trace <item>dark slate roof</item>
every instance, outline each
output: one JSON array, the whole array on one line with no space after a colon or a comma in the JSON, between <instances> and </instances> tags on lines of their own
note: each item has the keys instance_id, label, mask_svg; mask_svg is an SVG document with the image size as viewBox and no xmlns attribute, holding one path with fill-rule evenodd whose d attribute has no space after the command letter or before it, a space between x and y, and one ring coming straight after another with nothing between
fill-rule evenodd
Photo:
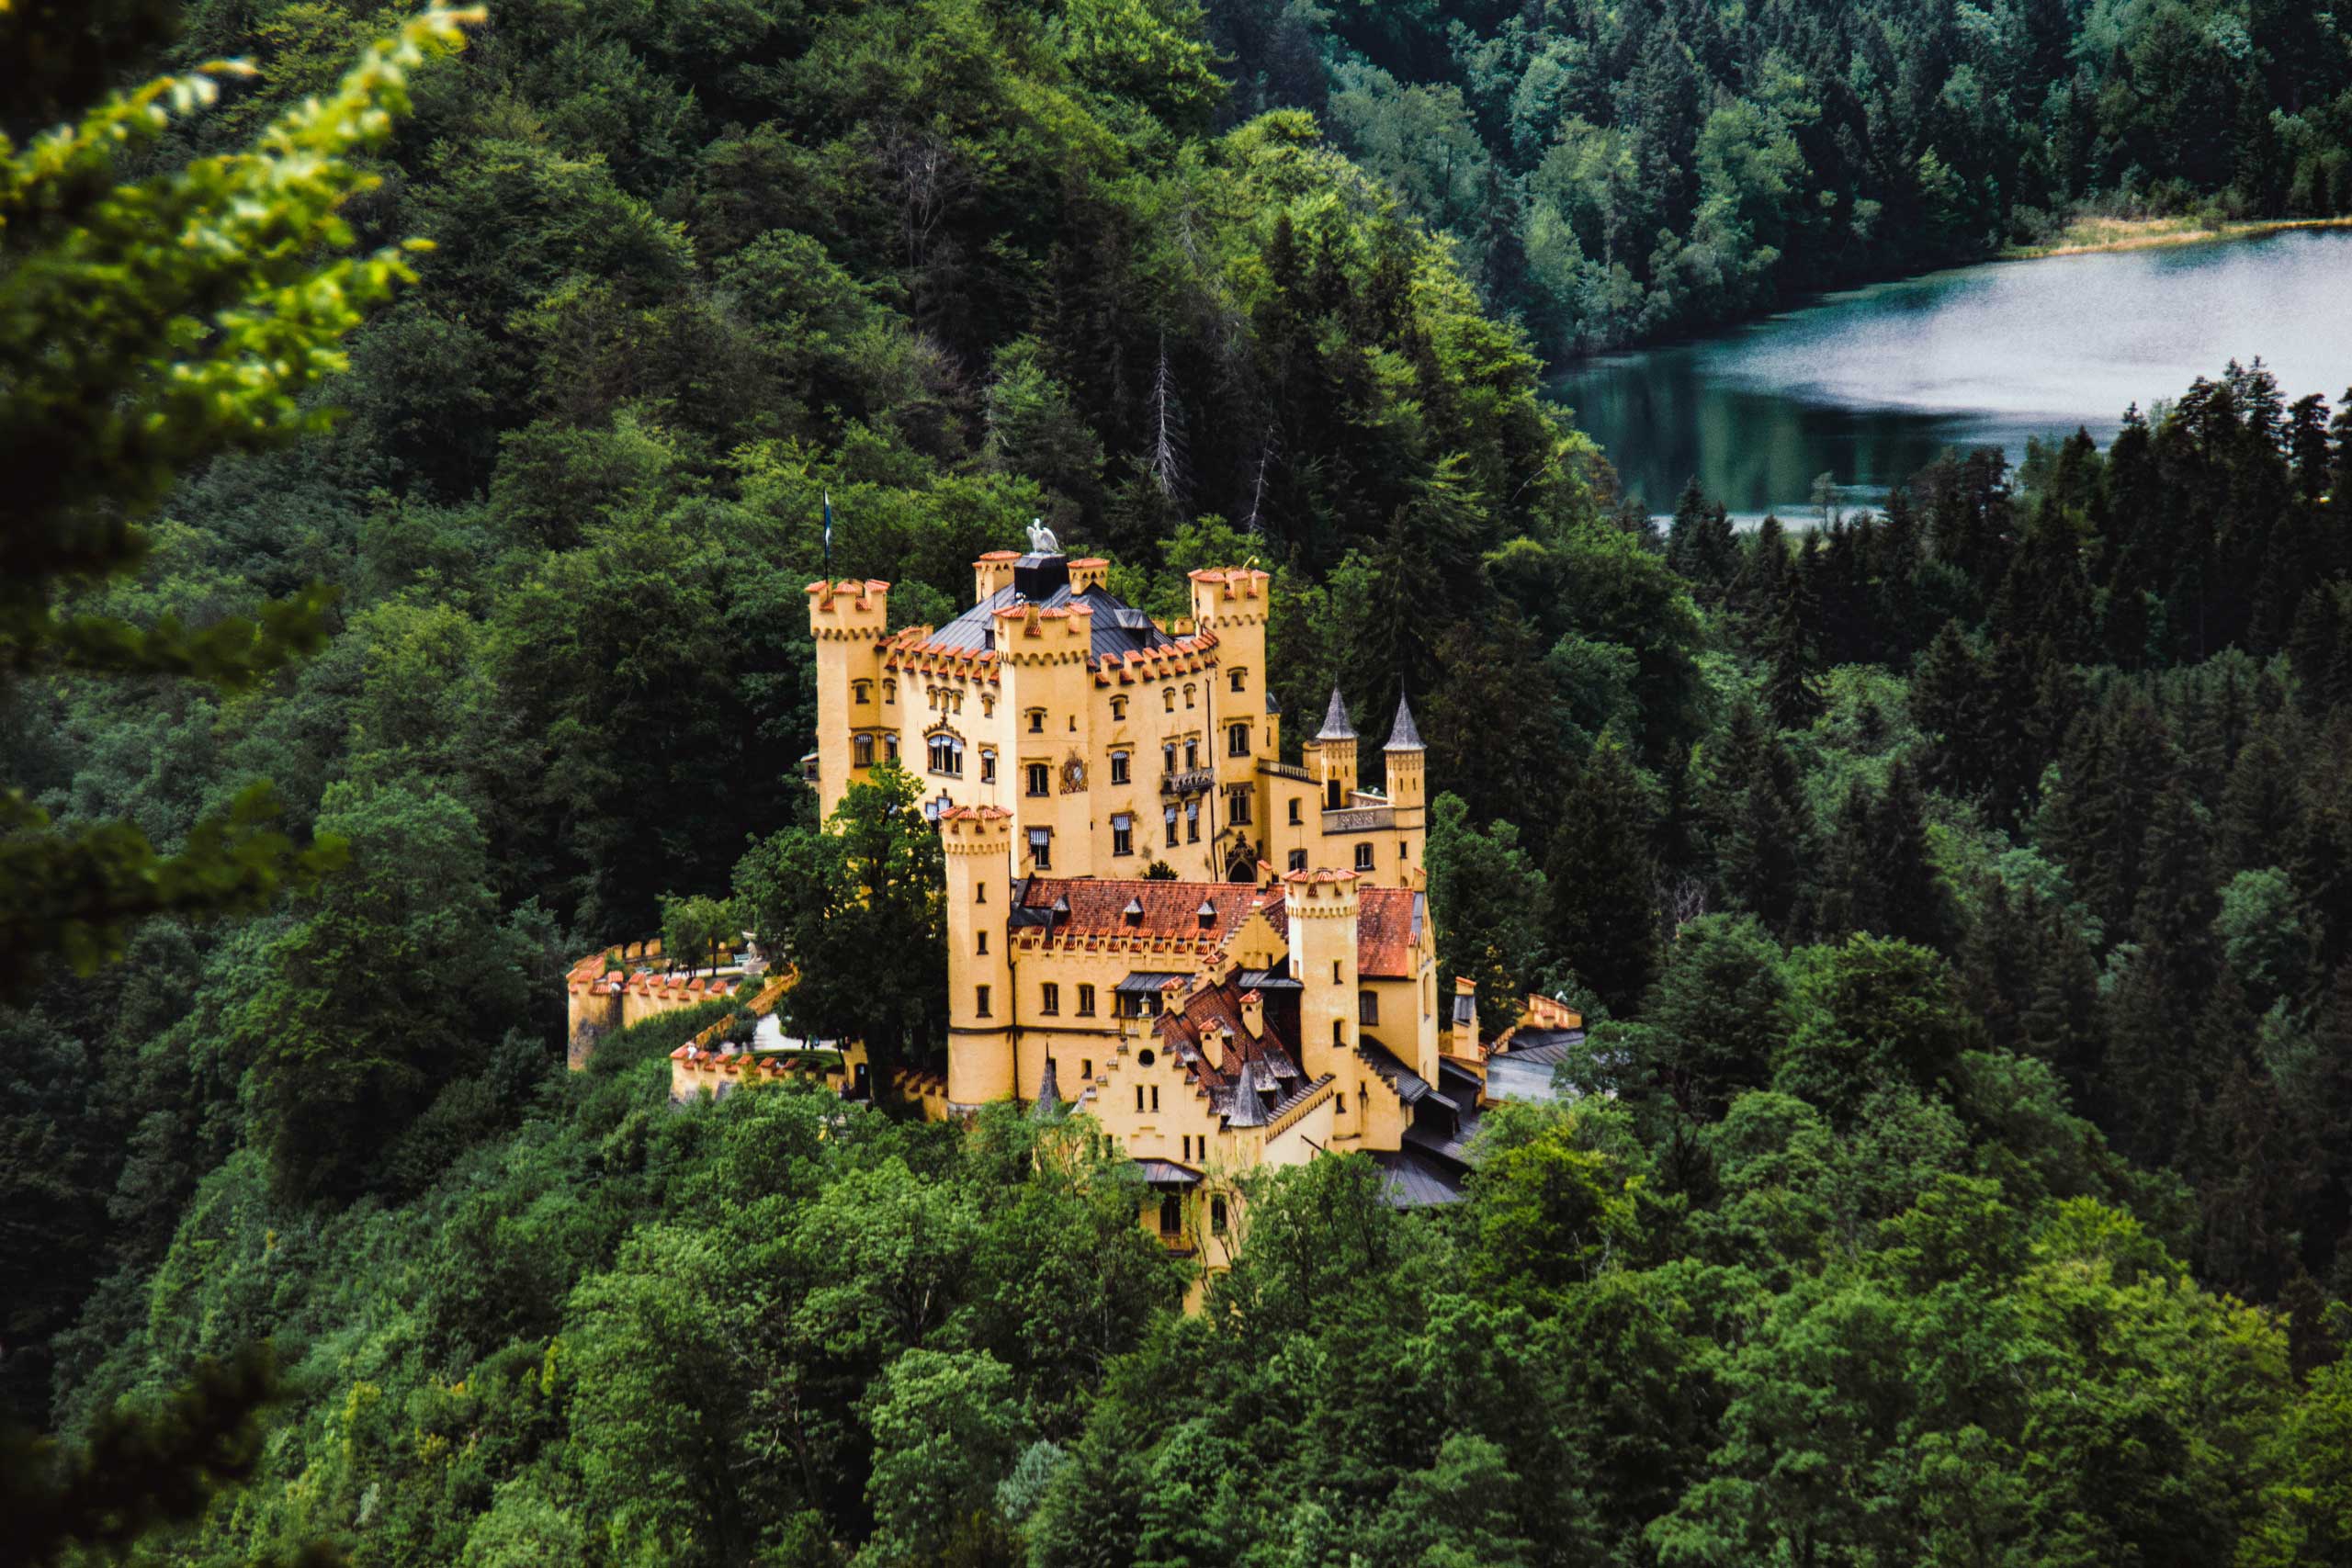
<instances>
[{"instance_id":1,"label":"dark slate roof","mask_svg":"<svg viewBox=\"0 0 2352 1568\"><path fill-rule=\"evenodd\" d=\"M1073 594L1064 572L1062 581L1051 593L1035 601L1039 609L1057 609L1081 599L1092 611L1091 652L1097 659L1122 658L1129 652L1176 645L1177 639L1154 626L1148 615L1127 604L1098 584ZM1016 586L1007 585L962 613L932 634L925 646L958 651L981 652L994 648L995 613L1028 602Z\"/></svg>"},{"instance_id":2,"label":"dark slate roof","mask_svg":"<svg viewBox=\"0 0 2352 1568\"><path fill-rule=\"evenodd\" d=\"M1156 1186L1171 1185L1196 1186L1202 1179L1200 1172L1175 1162L1156 1158L1144 1158L1135 1161L1148 1184Z\"/></svg>"},{"instance_id":3,"label":"dark slate roof","mask_svg":"<svg viewBox=\"0 0 2352 1568\"><path fill-rule=\"evenodd\" d=\"M1426 749L1418 730L1408 701L1401 695L1391 734L1383 749L1387 751L1422 750Z\"/></svg>"},{"instance_id":4,"label":"dark slate roof","mask_svg":"<svg viewBox=\"0 0 2352 1568\"><path fill-rule=\"evenodd\" d=\"M1124 995L1157 995L1170 980L1188 980L1191 973L1137 970L1130 973L1114 987L1114 993Z\"/></svg>"},{"instance_id":5,"label":"dark slate roof","mask_svg":"<svg viewBox=\"0 0 2352 1568\"><path fill-rule=\"evenodd\" d=\"M1319 740L1344 739L1356 739L1356 733L1352 728L1340 689L1335 684L1323 727L1316 738Z\"/></svg>"},{"instance_id":6,"label":"dark slate roof","mask_svg":"<svg viewBox=\"0 0 2352 1568\"><path fill-rule=\"evenodd\" d=\"M1058 1089L1056 1065L1053 1057L1049 1053L1046 1058L1039 1093L1031 1109L1031 1119L1043 1122L1058 1120L1064 1107Z\"/></svg>"},{"instance_id":7,"label":"dark slate roof","mask_svg":"<svg viewBox=\"0 0 2352 1568\"><path fill-rule=\"evenodd\" d=\"M1570 1047L1581 1043L1586 1037L1583 1030L1522 1030L1512 1034L1508 1050L1500 1054L1508 1060L1555 1067L1567 1058Z\"/></svg>"},{"instance_id":8,"label":"dark slate roof","mask_svg":"<svg viewBox=\"0 0 2352 1568\"><path fill-rule=\"evenodd\" d=\"M1244 1060L1238 1077L1227 1094L1225 1113L1227 1125L1238 1128L1264 1126L1271 1119L1264 1102L1254 1060Z\"/></svg>"},{"instance_id":9,"label":"dark slate roof","mask_svg":"<svg viewBox=\"0 0 2352 1568\"><path fill-rule=\"evenodd\" d=\"M1245 994L1248 990L1303 992L1304 983L1279 970L1242 969L1237 972L1233 981Z\"/></svg>"},{"instance_id":10,"label":"dark slate roof","mask_svg":"<svg viewBox=\"0 0 2352 1568\"><path fill-rule=\"evenodd\" d=\"M1384 1172L1384 1196L1390 1206L1402 1209L1432 1207L1460 1201L1464 1196L1460 1173L1449 1168L1444 1161L1409 1146L1395 1151L1372 1151L1370 1156Z\"/></svg>"},{"instance_id":11,"label":"dark slate roof","mask_svg":"<svg viewBox=\"0 0 2352 1568\"><path fill-rule=\"evenodd\" d=\"M1452 1100L1442 1094L1374 1036L1365 1034L1359 1037L1358 1049L1369 1067L1394 1089L1407 1105L1412 1105L1426 1098L1435 1099L1449 1109L1457 1109Z\"/></svg>"}]
</instances>

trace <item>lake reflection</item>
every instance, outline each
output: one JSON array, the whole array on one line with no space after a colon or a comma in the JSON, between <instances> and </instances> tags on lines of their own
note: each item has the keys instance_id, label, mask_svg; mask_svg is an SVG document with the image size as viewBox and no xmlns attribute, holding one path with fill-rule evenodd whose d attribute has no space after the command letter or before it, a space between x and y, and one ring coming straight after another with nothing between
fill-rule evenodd
<instances>
[{"instance_id":1,"label":"lake reflection","mask_svg":"<svg viewBox=\"0 0 2352 1568\"><path fill-rule=\"evenodd\" d=\"M1713 338L1582 363L1554 378L1551 391L1605 447L1629 491L1663 513L1694 472L1710 493L1749 520L1773 509L1792 519L1808 514L1815 477L1829 472L1844 495L1871 502L1948 449L1996 444L2018 458L2030 435L2062 435L2084 425L2104 443L2128 406L2177 397L2197 375L2216 375L2230 359L2265 359L2290 400L2312 391L2339 396L2352 379L2352 231L2288 231L2254 240L1976 266L1828 297L1820 303Z\"/></svg>"}]
</instances>

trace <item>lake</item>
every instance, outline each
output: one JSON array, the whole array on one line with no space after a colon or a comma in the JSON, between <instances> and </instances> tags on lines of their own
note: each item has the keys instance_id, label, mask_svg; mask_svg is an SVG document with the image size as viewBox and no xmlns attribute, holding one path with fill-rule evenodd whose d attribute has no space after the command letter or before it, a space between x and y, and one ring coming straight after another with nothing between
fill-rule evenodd
<instances>
[{"instance_id":1,"label":"lake","mask_svg":"<svg viewBox=\"0 0 2352 1568\"><path fill-rule=\"evenodd\" d=\"M1578 363L1552 379L1552 396L1574 408L1579 425L1604 445L1628 491L1664 513L1691 476L1747 522L1773 510L1792 522L1811 516L1815 476L1832 474L1842 499L1875 506L1889 488L1949 449L1998 445L2018 459L2031 435L2064 435L2083 425L2104 444L2129 406L2177 397L2197 375L2217 376L2230 360L2264 359L2290 400L2313 391L2337 400L2352 381L2352 231L2289 231L2242 240L1977 265L1839 294L1717 336Z\"/></svg>"}]
</instances>

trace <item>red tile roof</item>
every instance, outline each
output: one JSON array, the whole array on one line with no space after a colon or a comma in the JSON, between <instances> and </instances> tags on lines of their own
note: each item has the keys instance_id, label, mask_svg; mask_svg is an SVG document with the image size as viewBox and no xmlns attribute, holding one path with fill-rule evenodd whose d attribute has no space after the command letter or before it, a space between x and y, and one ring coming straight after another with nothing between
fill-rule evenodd
<instances>
[{"instance_id":1,"label":"red tile roof","mask_svg":"<svg viewBox=\"0 0 2352 1568\"><path fill-rule=\"evenodd\" d=\"M1158 881L1035 878L1026 885L1020 908L1049 910L1058 899L1068 898L1070 917L1054 926L1056 936L1162 938L1222 943L1249 915L1261 892L1250 884ZM1215 908L1215 921L1204 929L1197 913L1204 900ZM1142 906L1140 921L1130 925L1124 912L1131 900Z\"/></svg>"},{"instance_id":2,"label":"red tile roof","mask_svg":"<svg viewBox=\"0 0 2352 1568\"><path fill-rule=\"evenodd\" d=\"M1420 895L1411 890L1363 887L1359 893L1358 934L1358 969L1360 977L1386 978L1413 978L1416 973L1412 959L1412 941L1421 923Z\"/></svg>"}]
</instances>

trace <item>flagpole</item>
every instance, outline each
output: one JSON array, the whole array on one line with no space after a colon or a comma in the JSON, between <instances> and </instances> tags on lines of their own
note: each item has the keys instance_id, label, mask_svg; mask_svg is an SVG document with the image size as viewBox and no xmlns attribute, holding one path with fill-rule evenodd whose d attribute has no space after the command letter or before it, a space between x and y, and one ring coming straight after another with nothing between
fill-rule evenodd
<instances>
[{"instance_id":1,"label":"flagpole","mask_svg":"<svg viewBox=\"0 0 2352 1568\"><path fill-rule=\"evenodd\" d=\"M833 521L829 488L824 491L823 511L823 544L826 578L830 581L832 574L831 557Z\"/></svg>"}]
</instances>

